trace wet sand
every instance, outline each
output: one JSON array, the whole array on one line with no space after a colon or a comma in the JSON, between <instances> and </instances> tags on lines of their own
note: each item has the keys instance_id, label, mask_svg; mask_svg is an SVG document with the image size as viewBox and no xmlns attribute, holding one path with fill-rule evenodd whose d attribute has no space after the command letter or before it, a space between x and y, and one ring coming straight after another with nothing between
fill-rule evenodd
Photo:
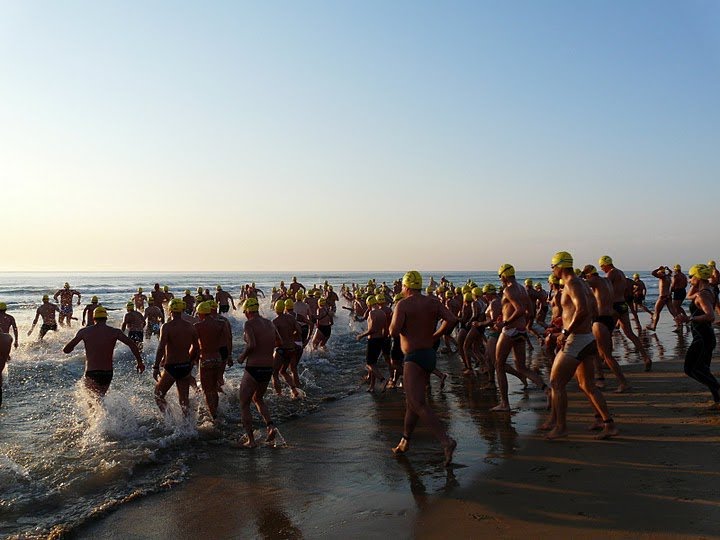
<instances>
[{"instance_id":1,"label":"wet sand","mask_svg":"<svg viewBox=\"0 0 720 540\"><path fill-rule=\"evenodd\" d=\"M456 376L443 392L433 387L433 403L459 443L452 468L444 469L440 447L422 426L416 431L408 457L395 458L390 452L402 431L403 400L398 392L374 397L362 392L326 406L319 412L280 426L289 447L248 450L219 447L194 466L188 481L168 491L131 502L74 532L74 538L290 538L365 537L420 538L497 536L502 538L557 537L610 538L718 538L720 527L720 413L706 411L710 393L683 374L680 361L657 362L652 373L644 373L640 365L624 366L633 389L627 394L605 393L622 434L610 441L595 441L587 428L592 419L588 403L573 381L569 388L569 438L549 443L536 428L545 418L543 394L536 390L511 392L512 415L486 412L495 402L494 394ZM610 391L616 386L612 376L607 374Z\"/></svg>"}]
</instances>

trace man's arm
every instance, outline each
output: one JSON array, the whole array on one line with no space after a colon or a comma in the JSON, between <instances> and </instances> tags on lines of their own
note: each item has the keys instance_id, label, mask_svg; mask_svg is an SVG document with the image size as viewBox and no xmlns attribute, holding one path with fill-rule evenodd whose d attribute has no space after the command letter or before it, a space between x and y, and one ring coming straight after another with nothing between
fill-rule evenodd
<instances>
[{"instance_id":1,"label":"man's arm","mask_svg":"<svg viewBox=\"0 0 720 540\"><path fill-rule=\"evenodd\" d=\"M82 324L85 325L86 321L86 315L89 310L89 306L86 306L83 311L82 318Z\"/></svg>"},{"instance_id":2,"label":"man's arm","mask_svg":"<svg viewBox=\"0 0 720 540\"><path fill-rule=\"evenodd\" d=\"M433 335L433 339L436 339L442 336L447 335L451 332L458 322L458 318L449 311L445 306L438 302L438 315L443 321L440 326Z\"/></svg>"},{"instance_id":3,"label":"man's arm","mask_svg":"<svg viewBox=\"0 0 720 540\"><path fill-rule=\"evenodd\" d=\"M398 337L404 327L405 323L406 315L401 302L397 304L393 313L389 330L391 337Z\"/></svg>"},{"instance_id":4,"label":"man's arm","mask_svg":"<svg viewBox=\"0 0 720 540\"><path fill-rule=\"evenodd\" d=\"M11 326L13 330L14 334L14 347L17 348L19 344L18 341L18 329L14 317L11 317Z\"/></svg>"},{"instance_id":5,"label":"man's arm","mask_svg":"<svg viewBox=\"0 0 720 540\"><path fill-rule=\"evenodd\" d=\"M160 332L160 337L158 347L156 354L155 361L153 367L153 377L157 382L159 375L159 371L161 362L163 358L165 352L167 341L167 335L162 326Z\"/></svg>"},{"instance_id":6,"label":"man's arm","mask_svg":"<svg viewBox=\"0 0 720 540\"><path fill-rule=\"evenodd\" d=\"M53 296L53 298L56 302L58 299L59 294L60 296L61 291L62 290L58 290Z\"/></svg>"},{"instance_id":7,"label":"man's arm","mask_svg":"<svg viewBox=\"0 0 720 540\"><path fill-rule=\"evenodd\" d=\"M192 343L190 353L190 358L192 363L197 363L200 356L200 349L199 336L196 328L192 325L192 332L193 334L192 339Z\"/></svg>"},{"instance_id":8,"label":"man's arm","mask_svg":"<svg viewBox=\"0 0 720 540\"><path fill-rule=\"evenodd\" d=\"M77 304L78 305L82 304L81 303L81 293L78 291L73 291L73 294L77 294L78 297Z\"/></svg>"},{"instance_id":9,"label":"man's arm","mask_svg":"<svg viewBox=\"0 0 720 540\"><path fill-rule=\"evenodd\" d=\"M63 353L67 354L71 353L74 349L82 340L82 335L85 329L80 329L77 333L75 337L69 342L68 342L63 349Z\"/></svg>"},{"instance_id":10,"label":"man's arm","mask_svg":"<svg viewBox=\"0 0 720 540\"><path fill-rule=\"evenodd\" d=\"M121 327L121 332L125 332L127 325L127 318L128 318L127 314L126 314L123 319L123 321Z\"/></svg>"},{"instance_id":11,"label":"man's arm","mask_svg":"<svg viewBox=\"0 0 720 540\"><path fill-rule=\"evenodd\" d=\"M40 315L40 311L39 307L36 311L36 314L31 326L31 328L28 332L27 334L29 337L32 333L39 319Z\"/></svg>"},{"instance_id":12,"label":"man's arm","mask_svg":"<svg viewBox=\"0 0 720 540\"><path fill-rule=\"evenodd\" d=\"M240 364L244 363L246 359L254 350L256 346L256 342L252 328L248 328L248 326L246 323L244 333L244 339L246 343L246 346L243 352L239 355L238 359L238 363Z\"/></svg>"}]
</instances>

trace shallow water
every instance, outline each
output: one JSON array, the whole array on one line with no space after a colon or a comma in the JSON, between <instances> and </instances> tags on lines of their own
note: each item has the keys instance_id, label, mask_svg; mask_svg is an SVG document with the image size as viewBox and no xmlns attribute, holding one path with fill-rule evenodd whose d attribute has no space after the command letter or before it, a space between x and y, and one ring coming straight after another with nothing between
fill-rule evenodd
<instances>
[{"instance_id":1,"label":"shallow water","mask_svg":"<svg viewBox=\"0 0 720 540\"><path fill-rule=\"evenodd\" d=\"M126 302L140 285L148 292L156 281L176 294L202 286L213 290L217 283L236 296L241 284L252 281L267 292L282 279L289 283L291 275L269 274L171 274L163 277L153 274L0 274L0 300L8 303L8 312L16 318L20 332L20 348L14 352L4 375L4 402L0 412L0 535L45 536L50 530L68 530L105 508L183 480L191 463L209 449L236 440L240 434L237 392L243 370L236 366L227 371L225 393L221 396L220 413L223 423L216 429L211 426L204 411L201 394L191 395L191 417L184 420L171 390L169 411L162 416L151 397L154 383L149 372L138 376L129 350L120 344L116 351L115 374L110 391L101 405L90 400L79 382L84 370L84 351L81 345L69 356L60 351L80 325L48 334L43 342L37 342L37 331L30 339L26 335L42 294L53 294L66 280L84 296L74 315L81 317L83 306L96 294L104 306L120 310L110 312L109 324L119 327ZM347 311L339 308L328 352L305 353L300 369L306 398L292 401L286 389L284 396L268 396L272 414L279 422L310 413L325 401L339 399L358 390L364 362L365 345L354 338L365 326L349 320ZM671 319L665 314L657 334L642 334L656 361L682 354L689 338L670 333ZM308 286L328 280L338 292L342 283L365 283L371 277L389 284L402 273L298 274L298 280ZM451 385L446 395L470 415L480 433L494 430L491 421L477 411L487 408L461 392L461 385ZM494 272L446 273L448 279L462 284L469 276L478 282L496 281ZM640 361L625 338L615 333L616 355L626 362ZM242 349L242 316L232 311L229 316L234 334L235 354ZM513 442L490 437L489 442L501 454L511 452ZM649 288L648 305L654 302L657 291L656 280L641 273ZM145 346L146 363L151 365L157 345L156 337ZM530 354L528 362L543 365L544 361L538 350ZM519 273L520 278L546 279L546 273ZM260 303L264 314L271 313L268 299ZM644 325L649 316L640 315Z\"/></svg>"}]
</instances>

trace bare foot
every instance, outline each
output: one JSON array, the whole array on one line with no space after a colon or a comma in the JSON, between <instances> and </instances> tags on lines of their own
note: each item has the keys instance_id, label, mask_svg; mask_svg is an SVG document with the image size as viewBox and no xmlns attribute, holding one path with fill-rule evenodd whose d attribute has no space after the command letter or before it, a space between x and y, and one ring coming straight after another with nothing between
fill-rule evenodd
<instances>
[{"instance_id":1,"label":"bare foot","mask_svg":"<svg viewBox=\"0 0 720 540\"><path fill-rule=\"evenodd\" d=\"M389 379L382 379L381 381L382 383L380 388L380 392L383 393L385 392L391 382L391 380Z\"/></svg>"},{"instance_id":2,"label":"bare foot","mask_svg":"<svg viewBox=\"0 0 720 540\"><path fill-rule=\"evenodd\" d=\"M277 429L274 427L268 427L267 435L266 440L268 443L272 443L275 439L277 434Z\"/></svg>"},{"instance_id":3,"label":"bare foot","mask_svg":"<svg viewBox=\"0 0 720 540\"><path fill-rule=\"evenodd\" d=\"M409 447L409 443L408 439L403 436L404 437L401 437L400 441L396 447L392 448L392 452L397 455L402 454L403 454L407 451Z\"/></svg>"},{"instance_id":4,"label":"bare foot","mask_svg":"<svg viewBox=\"0 0 720 540\"><path fill-rule=\"evenodd\" d=\"M567 437L567 430L565 429L561 429L556 426L556 427L547 434L546 437L547 440L554 440Z\"/></svg>"},{"instance_id":5,"label":"bare foot","mask_svg":"<svg viewBox=\"0 0 720 540\"><path fill-rule=\"evenodd\" d=\"M465 368L462 373L463 375L464 376L469 377L473 375L473 370L468 368Z\"/></svg>"},{"instance_id":6,"label":"bare foot","mask_svg":"<svg viewBox=\"0 0 720 540\"><path fill-rule=\"evenodd\" d=\"M541 431L550 431L554 429L555 427L555 422L552 420L548 420L539 427L540 432Z\"/></svg>"},{"instance_id":7,"label":"bare foot","mask_svg":"<svg viewBox=\"0 0 720 540\"><path fill-rule=\"evenodd\" d=\"M602 430L599 434L594 437L598 440L603 440L608 439L619 434L619 430L615 426L614 422L605 422Z\"/></svg>"},{"instance_id":8,"label":"bare foot","mask_svg":"<svg viewBox=\"0 0 720 540\"><path fill-rule=\"evenodd\" d=\"M619 384L617 388L614 392L617 393L623 393L628 391L632 388L626 383L621 383L623 384Z\"/></svg>"},{"instance_id":9,"label":"bare foot","mask_svg":"<svg viewBox=\"0 0 720 540\"><path fill-rule=\"evenodd\" d=\"M604 425L603 421L599 418L595 418L597 419L588 427L588 431L598 431L603 429Z\"/></svg>"},{"instance_id":10,"label":"bare foot","mask_svg":"<svg viewBox=\"0 0 720 540\"><path fill-rule=\"evenodd\" d=\"M445 460L444 463L445 467L448 467L452 462L453 454L457 446L457 442L451 438L449 444L444 447Z\"/></svg>"},{"instance_id":11,"label":"bare foot","mask_svg":"<svg viewBox=\"0 0 720 540\"><path fill-rule=\"evenodd\" d=\"M509 404L500 402L502 403L490 409L491 412L510 412L511 410L509 406Z\"/></svg>"}]
</instances>

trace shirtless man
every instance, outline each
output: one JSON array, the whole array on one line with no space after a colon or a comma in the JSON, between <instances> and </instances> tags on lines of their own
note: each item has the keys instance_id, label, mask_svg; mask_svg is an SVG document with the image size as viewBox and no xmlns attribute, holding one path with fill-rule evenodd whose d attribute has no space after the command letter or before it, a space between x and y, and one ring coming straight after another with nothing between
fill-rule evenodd
<instances>
[{"instance_id":1,"label":"shirtless man","mask_svg":"<svg viewBox=\"0 0 720 540\"><path fill-rule=\"evenodd\" d=\"M455 314L457 315L459 324L458 325L459 329L457 333L457 342L458 352L464 365L463 376L471 376L475 374L471 363L470 355L465 352L465 341L469 331L472 326L472 321L474 313L473 304L473 293L467 292L463 294L463 302L459 310Z\"/></svg>"},{"instance_id":2,"label":"shirtless man","mask_svg":"<svg viewBox=\"0 0 720 540\"><path fill-rule=\"evenodd\" d=\"M135 304L131 301L126 304L126 308L127 312L124 317L121 327L121 331L125 332L127 328L128 337L136 344L136 346L141 353L143 349L143 330L146 324L145 317L140 312L135 310Z\"/></svg>"},{"instance_id":3,"label":"shirtless man","mask_svg":"<svg viewBox=\"0 0 720 540\"><path fill-rule=\"evenodd\" d=\"M147 308L145 309L144 316L146 322L145 335L145 339L150 339L154 335L160 335L160 330L161 326L165 321L165 316L163 311L159 306L154 303L154 299L151 299Z\"/></svg>"},{"instance_id":4,"label":"shirtless man","mask_svg":"<svg viewBox=\"0 0 720 540\"><path fill-rule=\"evenodd\" d=\"M652 316L652 312L645 306L644 301L647 293L647 289L645 283L641 279L639 274L635 273L633 276L633 302L636 312L641 309Z\"/></svg>"},{"instance_id":5,"label":"shirtless man","mask_svg":"<svg viewBox=\"0 0 720 540\"><path fill-rule=\"evenodd\" d=\"M8 333L0 332L0 408L2 405L3 392L2 388L3 378L3 371L7 362L10 360L10 353L13 341L13 338ZM17 340L14 341L17 348Z\"/></svg>"},{"instance_id":6,"label":"shirtless man","mask_svg":"<svg viewBox=\"0 0 720 540\"><path fill-rule=\"evenodd\" d=\"M367 330L357 336L358 342L367 336L368 340L366 354L366 368L368 372L368 379L369 385L368 392L375 393L375 383L385 381L385 377L377 366L377 364L387 332L388 327L386 314L380 307L375 296L369 296L366 302L369 309L367 320L368 324ZM381 388L384 390L385 386Z\"/></svg>"},{"instance_id":7,"label":"shirtless man","mask_svg":"<svg viewBox=\"0 0 720 540\"><path fill-rule=\"evenodd\" d=\"M469 322L469 329L463 343L463 348L464 354L472 369L473 363L473 359L475 365L480 368L481 374L487 375L487 368L486 364L483 360L484 352L483 348L485 339L483 322L486 320L486 311L488 306L484 298L482 289L478 287L474 287L471 291L472 300L471 307L471 316Z\"/></svg>"},{"instance_id":8,"label":"shirtless man","mask_svg":"<svg viewBox=\"0 0 720 540\"><path fill-rule=\"evenodd\" d=\"M143 311L145 308L145 304L148 300L147 296L143 292L143 288L138 286L137 293L133 295L132 300L136 309L139 311Z\"/></svg>"},{"instance_id":9,"label":"shirtless man","mask_svg":"<svg viewBox=\"0 0 720 540\"><path fill-rule=\"evenodd\" d=\"M264 401L264 396L274 371L273 350L279 342L275 326L268 320L258 314L259 306L256 298L251 297L246 300L242 306L243 312L248 319L244 327L245 350L241 353L238 360L240 364L245 363L245 372L240 387L239 397L241 406L243 426L246 432L244 446L248 448L253 448L257 446L254 438L250 405L252 400L266 425L267 429L267 441L272 442L277 434L267 406Z\"/></svg>"},{"instance_id":10,"label":"shirtless man","mask_svg":"<svg viewBox=\"0 0 720 540\"><path fill-rule=\"evenodd\" d=\"M16 322L13 316L7 314L7 306L5 302L0 302L0 333L9 334L12 328L14 335L14 347L18 348L19 343L18 336L18 331L17 327ZM2 371L0 368L0 372Z\"/></svg>"},{"instance_id":11,"label":"shirtless man","mask_svg":"<svg viewBox=\"0 0 720 540\"><path fill-rule=\"evenodd\" d=\"M650 323L646 328L655 332L660 315L662 308L666 306L674 320L676 314L675 313L671 303L670 290L671 284L670 269L665 266L661 266L651 272L653 276L659 280L658 287L658 296Z\"/></svg>"},{"instance_id":12,"label":"shirtless man","mask_svg":"<svg viewBox=\"0 0 720 540\"><path fill-rule=\"evenodd\" d=\"M189 289L186 289L184 295L182 299L186 306L185 313L190 316L193 316L195 309L196 299Z\"/></svg>"},{"instance_id":13,"label":"shirtless man","mask_svg":"<svg viewBox=\"0 0 720 540\"><path fill-rule=\"evenodd\" d=\"M612 333L615 327L615 319L613 315L613 291L612 286L606 278L599 276L596 268L592 265L586 265L583 269L583 275L594 296L597 309L597 314L592 324L592 332L597 344L599 356L614 373L618 382L617 393L625 392L629 387L622 371L618 363L612 355L613 344L612 339Z\"/></svg>"},{"instance_id":14,"label":"shirtless man","mask_svg":"<svg viewBox=\"0 0 720 540\"><path fill-rule=\"evenodd\" d=\"M325 349L327 342L331 335L331 331L333 322L332 317L332 312L327 308L325 299L321 297L318 301L318 307L314 319L317 325L317 330L313 342L313 350L317 350L319 347Z\"/></svg>"},{"instance_id":15,"label":"shirtless man","mask_svg":"<svg viewBox=\"0 0 720 540\"><path fill-rule=\"evenodd\" d=\"M232 304L232 308L235 312L236 308L232 295L226 291L224 291L220 285L216 285L216 291L215 300L219 307L219 313L223 314L228 313L230 308L230 304Z\"/></svg>"},{"instance_id":16,"label":"shirtless man","mask_svg":"<svg viewBox=\"0 0 720 540\"><path fill-rule=\"evenodd\" d=\"M674 271L671 282L670 289L672 301L672 307L676 316L681 315L685 316L686 312L682 306L687 294L686 290L688 283L688 277L682 272L681 265L675 264ZM676 322L676 332L682 330L682 323Z\"/></svg>"},{"instance_id":17,"label":"shirtless man","mask_svg":"<svg viewBox=\"0 0 720 540\"><path fill-rule=\"evenodd\" d=\"M161 290L159 283L156 283L153 289L150 294L151 295L152 305L153 305L163 310L163 305L165 302L165 294L163 290Z\"/></svg>"},{"instance_id":18,"label":"shirtless man","mask_svg":"<svg viewBox=\"0 0 720 540\"><path fill-rule=\"evenodd\" d=\"M629 309L625 299L626 277L622 271L614 266L612 258L606 255L599 258L599 266L605 273L610 282L613 287L613 309L615 318L620 324L622 330L628 338L632 341L643 360L645 365L645 371L650 371L652 367L652 362L639 339L637 335L634 333L630 324Z\"/></svg>"},{"instance_id":19,"label":"shirtless man","mask_svg":"<svg viewBox=\"0 0 720 540\"><path fill-rule=\"evenodd\" d=\"M300 397L297 388L299 384L299 376L297 372L298 342L302 340L300 326L295 317L285 312L286 300L277 300L274 307L277 316L272 322L278 335L279 344L274 351L274 356L276 369L273 373L273 385L277 396L282 394L279 378L281 375L290 387L293 398ZM291 371L294 364L295 370Z\"/></svg>"},{"instance_id":20,"label":"shirtless man","mask_svg":"<svg viewBox=\"0 0 720 540\"><path fill-rule=\"evenodd\" d=\"M86 306L83 311L82 320L82 326L94 326L94 316L93 318L94 311L98 306L99 301L97 296L93 296L91 299L91 303Z\"/></svg>"},{"instance_id":21,"label":"shirtless man","mask_svg":"<svg viewBox=\"0 0 720 540\"><path fill-rule=\"evenodd\" d=\"M28 332L28 336L31 335L40 317L44 320L39 333L39 338L41 341L48 331L57 331L57 324L55 314L60 311L59 307L55 304L49 302L49 296L45 294L42 298L42 305L37 308L35 317L32 324L31 328Z\"/></svg>"},{"instance_id":22,"label":"shirtless man","mask_svg":"<svg viewBox=\"0 0 720 540\"><path fill-rule=\"evenodd\" d=\"M598 352L592 330L592 308L590 301L592 294L586 283L575 274L572 256L566 252L558 252L552 257L551 268L554 275L564 281L564 288L561 300L563 329L558 339L559 351L554 360L550 379L552 391L552 412L550 420L542 427L549 430L546 438L550 440L567 436L567 394L566 387L571 378L575 375L581 389L587 396L595 412L600 415L602 431L597 438L604 439L614 436L618 433L603 396L594 383L593 373L594 369L593 358Z\"/></svg>"},{"instance_id":23,"label":"shirtless man","mask_svg":"<svg viewBox=\"0 0 720 540\"><path fill-rule=\"evenodd\" d=\"M716 261L710 259L707 264L711 270L711 275L708 281L712 289L715 296L715 312L720 315L720 270L717 269L716 265ZM718 324L717 320L714 324Z\"/></svg>"},{"instance_id":24,"label":"shirtless man","mask_svg":"<svg viewBox=\"0 0 720 540\"><path fill-rule=\"evenodd\" d=\"M309 305L303 301L305 297L304 292L301 290L296 293L296 301L294 302L293 309L295 316L301 328L302 345L303 349L307 344L309 340L310 334L311 318Z\"/></svg>"},{"instance_id":25,"label":"shirtless man","mask_svg":"<svg viewBox=\"0 0 720 540\"><path fill-rule=\"evenodd\" d=\"M510 412L509 404L506 362L511 350L514 357L515 369L522 379L530 379L544 391L549 394L549 389L539 374L527 368L525 364L526 356L525 345L527 341L527 336L526 332L528 307L530 300L525 288L516 281L514 267L509 264L503 264L498 271L498 275L504 286L502 298L502 321L496 322L495 327L501 330L496 349L496 374L500 395L500 403L490 410L497 412Z\"/></svg>"},{"instance_id":26,"label":"shirtless man","mask_svg":"<svg viewBox=\"0 0 720 540\"><path fill-rule=\"evenodd\" d=\"M209 413L214 422L217 418L217 413L219 401L218 392L226 363L229 357L227 329L225 322L212 316L212 308L209 302L203 302L197 306L197 312L200 322L193 324L197 333L200 350L199 354L200 366L200 380Z\"/></svg>"},{"instance_id":27,"label":"shirtless man","mask_svg":"<svg viewBox=\"0 0 720 540\"><path fill-rule=\"evenodd\" d=\"M165 396L174 383L177 388L179 401L183 414L187 416L189 403L189 389L193 378L191 374L193 366L198 360L200 345L197 331L193 325L181 318L186 305L179 299L172 299L169 306L171 319L163 325L160 331L160 339L153 368L153 377L157 382L155 389L155 399L161 411L165 412L167 405ZM160 372L161 365L163 369L161 376Z\"/></svg>"},{"instance_id":28,"label":"shirtless man","mask_svg":"<svg viewBox=\"0 0 720 540\"><path fill-rule=\"evenodd\" d=\"M107 325L107 310L99 305L95 310L93 316L96 323L92 326L84 327L78 331L76 335L63 349L64 354L70 354L81 341L85 344L86 364L84 383L87 389L100 397L104 396L109 388L113 375L113 356L116 343L120 341L129 347L137 362L136 371L143 374L145 367L139 351L134 342L130 339L119 329Z\"/></svg>"},{"instance_id":29,"label":"shirtless man","mask_svg":"<svg viewBox=\"0 0 720 540\"><path fill-rule=\"evenodd\" d=\"M537 314L535 320L535 322L544 328L547 328L546 319L549 308L548 302L549 298L548 293L544 290L540 281L537 281L534 285L536 296L536 310Z\"/></svg>"},{"instance_id":30,"label":"shirtless man","mask_svg":"<svg viewBox=\"0 0 720 540\"><path fill-rule=\"evenodd\" d=\"M442 445L445 456L445 465L450 466L457 442L449 436L432 409L426 402L425 391L431 373L435 370L436 362L435 346L440 338L450 332L458 319L442 303L422 295L422 278L419 272L412 270L405 274L402 281L404 299L398 303L393 313L390 329L391 336L400 339L401 349L405 356L403 373L406 407L403 435L399 443L392 451L396 454L402 454L408 451L410 440L416 426L418 419L422 419ZM436 325L442 320L440 327Z\"/></svg>"},{"instance_id":31,"label":"shirtless man","mask_svg":"<svg viewBox=\"0 0 720 540\"><path fill-rule=\"evenodd\" d=\"M294 294L296 294L301 288L304 292L306 290L305 286L297 281L297 277L293 275L292 280L292 281L289 287L289 291Z\"/></svg>"},{"instance_id":32,"label":"shirtless man","mask_svg":"<svg viewBox=\"0 0 720 540\"><path fill-rule=\"evenodd\" d=\"M57 302L60 297L60 309L59 322L61 326L66 325L71 328L71 323L73 311L73 296L78 295L77 305L80 305L81 301L81 293L74 289L71 289L69 283L65 282L63 289L60 289L54 294L53 299Z\"/></svg>"}]
</instances>

